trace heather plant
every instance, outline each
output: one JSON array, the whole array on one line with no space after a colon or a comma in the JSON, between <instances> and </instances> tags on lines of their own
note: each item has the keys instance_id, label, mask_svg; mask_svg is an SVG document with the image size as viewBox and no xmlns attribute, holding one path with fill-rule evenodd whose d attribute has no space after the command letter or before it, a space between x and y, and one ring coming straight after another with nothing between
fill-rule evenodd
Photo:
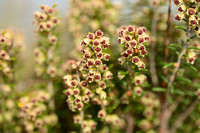
<instances>
[{"instance_id":1,"label":"heather plant","mask_svg":"<svg viewBox=\"0 0 200 133\"><path fill-rule=\"evenodd\" d=\"M49 133L54 132L109 133L200 133L200 106L199 102L200 98L200 68L198 55L200 51L199 36L200 36L199 27L200 20L199 15L200 5L200 0L139 0L133 6L132 1L126 0L122 1L122 10L110 0L71 0L66 24L67 28L62 27L60 16L55 4L52 6L44 5L40 5L41 11L34 12L33 19L33 23L37 37L37 45L33 52L35 55L35 75L24 83L19 77L17 63L20 60L18 55L24 46L20 34L9 31L3 31L0 36L0 101L1 105L0 122L0 132L7 133L12 132ZM62 57L59 47L62 43L67 47L73 47L75 50L67 49ZM65 39L61 41L60 34L61 32Z\"/></svg>"},{"instance_id":2,"label":"heather plant","mask_svg":"<svg viewBox=\"0 0 200 133\"><path fill-rule=\"evenodd\" d=\"M3 132L11 132L13 131L18 132L20 131L20 127L21 126L17 125L18 119L18 114L17 105L15 101L16 100L19 93L16 87L17 87L16 78L16 66L19 55L23 48L23 39L21 34L15 35L15 33L18 33L10 29L3 31L0 36L0 78L1 76L0 83L0 88L1 92L0 95L1 99L0 101L1 105L0 110L1 108L0 121L0 131Z\"/></svg>"},{"instance_id":3,"label":"heather plant","mask_svg":"<svg viewBox=\"0 0 200 133\"><path fill-rule=\"evenodd\" d=\"M23 128L22 131L27 132L33 132L44 133L49 132L49 127L55 126L57 123L57 116L53 113L48 113L48 103L51 97L47 91L40 90L36 90L28 93L28 95L24 96L19 99L19 103L18 105L20 108L19 116L22 121L22 124L21 122Z\"/></svg>"},{"instance_id":4,"label":"heather plant","mask_svg":"<svg viewBox=\"0 0 200 133\"><path fill-rule=\"evenodd\" d=\"M55 8L57 4L54 4L51 8L47 5L40 5L42 11L34 13L34 19L35 31L38 33L39 37L39 43L38 47L34 50L36 59L35 57L36 66L35 71L36 71L36 75L40 77L44 80L44 87L48 92L51 98L49 100L49 105L52 110L54 109L55 104L53 100L54 88L53 84L53 80L57 75L58 77L57 70L59 62L59 58L56 54L56 51L59 45L58 38L58 34L56 31L56 27L58 27L59 22L57 10Z\"/></svg>"},{"instance_id":5,"label":"heather plant","mask_svg":"<svg viewBox=\"0 0 200 133\"><path fill-rule=\"evenodd\" d=\"M41 11L34 12L34 21L35 31L39 37L39 41L37 47L34 51L35 55L35 65L36 63L35 70L37 79L35 85L30 87L36 89L34 91L30 89L28 90L26 95L20 98L18 103L20 114L21 124L23 128L23 131L28 132L49 132L50 129L53 129L57 123L58 119L55 113L54 93L54 88L53 79L58 76L57 68L59 67L59 58L56 54L56 49L59 47L58 34L56 31L56 28L59 24L58 13L55 8L57 4L55 4L51 7L47 5L40 5Z\"/></svg>"},{"instance_id":6,"label":"heather plant","mask_svg":"<svg viewBox=\"0 0 200 133\"><path fill-rule=\"evenodd\" d=\"M98 118L105 123L116 125L123 126L123 121L117 116L113 114L107 114L106 109L109 105L108 92L108 87L113 84L108 80L112 79L113 75L109 70L106 64L104 64L105 61L109 61L110 55L106 53L106 49L109 48L110 43L108 37L103 36L103 32L100 30L98 30L94 33L89 33L85 39L80 43L82 47L82 60L78 61L74 61L72 66L76 73L75 75L68 75L64 76L64 81L66 89L67 88L64 92L67 97L67 102L70 110L74 111L79 111L81 114L74 116L74 123L81 125L81 129L84 133L88 133L93 131L96 127L97 123L91 119L88 119L84 109L85 105L87 108L87 104L91 105L92 104L100 106L100 110L98 112L96 116L92 116ZM107 130L106 128L102 130Z\"/></svg>"}]
</instances>

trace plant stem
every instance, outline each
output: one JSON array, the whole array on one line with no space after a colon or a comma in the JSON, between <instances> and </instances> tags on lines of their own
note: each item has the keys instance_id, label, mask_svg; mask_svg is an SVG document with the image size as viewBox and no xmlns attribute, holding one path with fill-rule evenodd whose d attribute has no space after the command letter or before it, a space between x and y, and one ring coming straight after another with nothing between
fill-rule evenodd
<instances>
[{"instance_id":1,"label":"plant stem","mask_svg":"<svg viewBox=\"0 0 200 133\"><path fill-rule=\"evenodd\" d=\"M81 124L80 122L81 127L81 131L79 132L83 133L83 127L84 115L84 110L81 110L80 114L81 118Z\"/></svg>"},{"instance_id":2,"label":"plant stem","mask_svg":"<svg viewBox=\"0 0 200 133\"><path fill-rule=\"evenodd\" d=\"M130 64L128 65L129 79L129 84L128 89L131 90L133 89L133 82L132 84L133 73L134 73L132 68Z\"/></svg>"},{"instance_id":3,"label":"plant stem","mask_svg":"<svg viewBox=\"0 0 200 133\"><path fill-rule=\"evenodd\" d=\"M168 15L167 26L166 33L165 48L165 62L167 63L168 62L169 52L168 45L169 47L170 39L170 34L169 36L170 32L170 28L171 14L171 0L167 1L169 2L168 11ZM167 77L168 72L168 68L164 69L164 73Z\"/></svg>"},{"instance_id":4,"label":"plant stem","mask_svg":"<svg viewBox=\"0 0 200 133\"><path fill-rule=\"evenodd\" d=\"M131 114L128 114L127 117L127 124L126 133L133 133L134 129L134 123L135 125L134 119Z\"/></svg>"},{"instance_id":5,"label":"plant stem","mask_svg":"<svg viewBox=\"0 0 200 133\"><path fill-rule=\"evenodd\" d=\"M178 116L178 118L174 123L170 131L170 133L175 133L175 132L183 123L190 115L197 105L198 105L199 101L197 98L190 106L187 110L184 111L186 112L184 112Z\"/></svg>"},{"instance_id":6,"label":"plant stem","mask_svg":"<svg viewBox=\"0 0 200 133\"><path fill-rule=\"evenodd\" d=\"M155 51L156 41L155 39L157 35L157 27L156 29L157 25L157 22L159 14L159 9L158 7L154 7L154 15L152 20L152 24L151 28L152 26L151 32L152 30L152 34L154 38L154 42L149 46L151 46L149 58L150 62L149 60L150 64L150 68L151 78L153 86L158 86L158 80L156 68L155 56L156 52Z\"/></svg>"},{"instance_id":7,"label":"plant stem","mask_svg":"<svg viewBox=\"0 0 200 133\"><path fill-rule=\"evenodd\" d=\"M186 51L186 50L188 46L187 43L188 45L188 39L190 38L191 34L190 28L189 27L187 22L187 29L186 34L185 41L183 45L183 48L179 56L177 61L177 65L175 69L173 71L172 75L170 77L169 82L167 86L167 92L166 90L164 101L162 102L161 115L160 126L159 133L167 133L169 132L168 125L169 120L171 115L169 115L170 113L168 106L169 106L168 99L170 91L170 89L174 82L176 75L176 74L179 69L181 64L181 60Z\"/></svg>"},{"instance_id":8,"label":"plant stem","mask_svg":"<svg viewBox=\"0 0 200 133\"><path fill-rule=\"evenodd\" d=\"M133 115L131 111L130 111L127 116L127 124L126 133L130 133L134 132L134 123L135 125L134 120L134 113ZM133 87L132 79L134 75L134 72L132 67L131 64L128 64L129 79L129 83L128 87L129 91L132 91Z\"/></svg>"},{"instance_id":9,"label":"plant stem","mask_svg":"<svg viewBox=\"0 0 200 133\"><path fill-rule=\"evenodd\" d=\"M53 97L54 94L53 83L50 79L50 81L48 81L48 93L49 93L51 98L49 102L49 106L51 110L54 110L55 109L54 96Z\"/></svg>"}]
</instances>

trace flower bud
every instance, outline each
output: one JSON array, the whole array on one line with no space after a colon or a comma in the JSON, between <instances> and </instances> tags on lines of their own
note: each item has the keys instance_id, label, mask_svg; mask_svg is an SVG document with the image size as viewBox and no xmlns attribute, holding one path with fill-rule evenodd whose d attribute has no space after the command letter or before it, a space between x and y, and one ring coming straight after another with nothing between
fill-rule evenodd
<instances>
[{"instance_id":1,"label":"flower bud","mask_svg":"<svg viewBox=\"0 0 200 133\"><path fill-rule=\"evenodd\" d=\"M101 91L100 94L100 98L102 99L106 99L107 94L106 93L105 91Z\"/></svg>"},{"instance_id":2,"label":"flower bud","mask_svg":"<svg viewBox=\"0 0 200 133\"><path fill-rule=\"evenodd\" d=\"M141 96L141 95L143 91L141 87L137 86L135 88L134 86L134 91L137 96Z\"/></svg>"},{"instance_id":3,"label":"flower bud","mask_svg":"<svg viewBox=\"0 0 200 133\"><path fill-rule=\"evenodd\" d=\"M106 116L106 111L103 109L99 111L98 114L98 118L104 119Z\"/></svg>"}]
</instances>

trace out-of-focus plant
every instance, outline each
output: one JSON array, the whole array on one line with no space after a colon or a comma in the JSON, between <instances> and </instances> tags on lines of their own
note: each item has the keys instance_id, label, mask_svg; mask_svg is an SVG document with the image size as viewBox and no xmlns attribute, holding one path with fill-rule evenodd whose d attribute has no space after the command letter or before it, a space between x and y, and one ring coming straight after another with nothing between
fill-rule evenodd
<instances>
[{"instance_id":1,"label":"out-of-focus plant","mask_svg":"<svg viewBox=\"0 0 200 133\"><path fill-rule=\"evenodd\" d=\"M38 34L39 38L38 47L34 50L35 54L36 68L35 70L38 77L41 77L41 80L44 80L43 86L48 92L51 98L49 100L49 105L52 110L54 109L55 104L53 100L54 88L53 84L53 80L57 75L57 70L59 63L59 57L56 55L57 51L56 51L59 45L58 36L58 32L56 31L56 27L57 27L59 23L58 14L57 10L55 8L57 4L54 4L51 8L47 5L40 5L42 11L36 12L34 14L34 20L35 30Z\"/></svg>"},{"instance_id":2,"label":"out-of-focus plant","mask_svg":"<svg viewBox=\"0 0 200 133\"><path fill-rule=\"evenodd\" d=\"M52 127L56 125L58 119L55 113L55 108L54 97L55 93L54 88L55 87L53 81L58 76L57 69L59 67L60 61L59 57L57 55L57 49L59 46L58 33L56 30L59 24L58 12L55 8L57 4L55 4L51 7L47 5L40 5L42 11L38 11L34 13L34 19L35 31L39 37L39 41L37 47L34 51L35 53L35 61L36 63L35 70L37 78L35 83L35 87L31 87L37 89L33 91L28 91L26 96L22 97L19 102L20 111L21 111L20 116L22 123L25 127L24 130L27 132L32 132L36 130L39 132L49 132L52 128Z\"/></svg>"},{"instance_id":3,"label":"out-of-focus plant","mask_svg":"<svg viewBox=\"0 0 200 133\"><path fill-rule=\"evenodd\" d=\"M16 132L20 132L20 127L21 126L17 125L18 119L18 114L17 105L15 101L17 99L19 92L16 87L17 87L16 78L16 66L19 54L22 50L24 46L23 45L23 39L22 34L18 33L11 29L10 29L3 31L0 36L0 105L1 103L0 110L1 110L0 117L0 132L11 132L15 131Z\"/></svg>"},{"instance_id":4,"label":"out-of-focus plant","mask_svg":"<svg viewBox=\"0 0 200 133\"><path fill-rule=\"evenodd\" d=\"M88 31L94 31L98 29L99 29L103 30L105 34L111 36L111 37L115 35L116 29L116 23L117 25L119 19L118 18L119 10L120 8L118 4L114 4L109 0L100 0L96 1L90 0L70 0L70 4L69 12L67 18L67 27L69 30L73 39L72 40L72 41L73 42L79 51L81 48L79 44L79 43Z\"/></svg>"},{"instance_id":5,"label":"out-of-focus plant","mask_svg":"<svg viewBox=\"0 0 200 133\"><path fill-rule=\"evenodd\" d=\"M28 132L32 132L45 133L49 132L49 127L54 126L56 123L57 125L57 116L53 113L48 113L49 111L48 103L51 97L50 96L48 92L44 90L33 90L35 91L31 91L25 96L20 98L18 106L20 107L20 109L19 116L22 121L23 119L22 123L23 127L24 127L22 131Z\"/></svg>"}]
</instances>

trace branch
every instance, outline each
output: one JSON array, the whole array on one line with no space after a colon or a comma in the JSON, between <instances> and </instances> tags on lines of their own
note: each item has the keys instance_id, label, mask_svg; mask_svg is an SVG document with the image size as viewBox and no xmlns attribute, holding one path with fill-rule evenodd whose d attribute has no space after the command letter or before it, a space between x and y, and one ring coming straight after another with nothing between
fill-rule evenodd
<instances>
[{"instance_id":1,"label":"branch","mask_svg":"<svg viewBox=\"0 0 200 133\"><path fill-rule=\"evenodd\" d=\"M52 112L55 108L54 98L53 94L54 96L54 92L53 83L51 79L48 81L48 88L47 86L48 90L48 94L49 93L51 97L49 101L49 106Z\"/></svg>"},{"instance_id":2,"label":"branch","mask_svg":"<svg viewBox=\"0 0 200 133\"><path fill-rule=\"evenodd\" d=\"M178 58L177 62L176 66L177 65L172 74L172 76L170 76L170 78L167 88L167 96L169 92L170 91L170 87L171 87L175 79L176 74L180 67L181 61L182 58L185 53L187 48L189 45L187 45L188 41L189 37L190 39L191 33L189 32L191 32L188 26L187 25L187 29L186 33L187 31L185 41L183 47L183 49L180 54Z\"/></svg>"},{"instance_id":3,"label":"branch","mask_svg":"<svg viewBox=\"0 0 200 133\"><path fill-rule=\"evenodd\" d=\"M179 69L181 64L181 60L186 51L186 50L189 45L187 45L188 41L189 37L190 39L191 34L191 30L188 25L189 25L187 21L186 26L187 31L186 29L186 35L185 40L183 46L183 48L179 56L178 57L177 64L176 62L176 67L173 71L172 75L170 77L169 82L167 86L167 90L164 96L164 99L162 103L162 111L161 116L161 120L160 124L161 123L159 131L159 133L167 133L169 132L168 125L169 120L171 115L169 113L168 104L169 106L168 100L170 89L174 82L176 75L176 74Z\"/></svg>"},{"instance_id":4,"label":"branch","mask_svg":"<svg viewBox=\"0 0 200 133\"><path fill-rule=\"evenodd\" d=\"M161 108L160 123L161 123L159 129L159 133L169 132L167 131L168 129L168 122L170 117L171 117L173 110L170 110L166 109L165 104L167 100L167 96L166 94L168 93L162 93L160 97L160 101L162 105L161 104ZM170 30L170 26L171 14L171 0L168 0L169 5L168 6L168 15L167 26L166 33L165 48L165 62L169 61L168 60L169 53L168 46L170 42L169 34ZM164 75L167 76L168 70L169 69L164 69Z\"/></svg>"},{"instance_id":5,"label":"branch","mask_svg":"<svg viewBox=\"0 0 200 133\"><path fill-rule=\"evenodd\" d=\"M128 89L131 90L133 89L133 85L132 80L134 73L132 68L130 64L128 66L129 78L129 82L128 80L129 84Z\"/></svg>"},{"instance_id":6,"label":"branch","mask_svg":"<svg viewBox=\"0 0 200 133\"><path fill-rule=\"evenodd\" d=\"M168 104L169 104L167 99L169 96L170 89L174 82L176 75L176 74L180 67L181 61L182 58L185 53L188 46L187 44L188 40L188 39L190 36L190 29L188 28L187 27L188 31L187 29L187 34L183 48L183 49L180 54L177 61L177 66L174 70L172 76L170 76L170 80L168 84L166 93L164 102L162 104L162 110L161 119L161 123L159 131L159 133L168 133L168 122L170 118L170 116L171 116L168 108Z\"/></svg>"},{"instance_id":7,"label":"branch","mask_svg":"<svg viewBox=\"0 0 200 133\"><path fill-rule=\"evenodd\" d=\"M198 103L199 102L197 98L190 106L187 110L178 116L178 118L174 123L170 131L170 133L174 133L180 126L181 128L181 126L185 120L189 117L192 112L198 104Z\"/></svg>"},{"instance_id":8,"label":"branch","mask_svg":"<svg viewBox=\"0 0 200 133\"><path fill-rule=\"evenodd\" d=\"M154 39L154 42L150 45L151 47L150 52L151 54L149 55L150 65L150 70L152 82L153 86L158 86L158 80L156 68L155 55L155 48L156 44L155 46L156 41ZM158 16L159 14L159 8L155 7L154 8L154 15L152 21L152 27L151 31L152 29L152 34L155 39L157 35L157 28L156 30Z\"/></svg>"},{"instance_id":9,"label":"branch","mask_svg":"<svg viewBox=\"0 0 200 133\"><path fill-rule=\"evenodd\" d=\"M170 34L169 36L170 32L170 28L171 14L171 0L169 0L168 13L167 27L166 32L165 48L165 62L168 62L169 52L168 46L170 42ZM164 69L164 73L166 76L168 72L168 68Z\"/></svg>"},{"instance_id":10,"label":"branch","mask_svg":"<svg viewBox=\"0 0 200 133\"><path fill-rule=\"evenodd\" d=\"M133 133L134 129L134 125L135 123L134 119L131 115L130 113L128 116L127 114L127 124L126 133Z\"/></svg>"},{"instance_id":11,"label":"branch","mask_svg":"<svg viewBox=\"0 0 200 133\"><path fill-rule=\"evenodd\" d=\"M81 124L80 122L81 128L81 129L80 133L83 133L83 127L84 115L84 110L82 109L80 113L81 119Z\"/></svg>"}]
</instances>

